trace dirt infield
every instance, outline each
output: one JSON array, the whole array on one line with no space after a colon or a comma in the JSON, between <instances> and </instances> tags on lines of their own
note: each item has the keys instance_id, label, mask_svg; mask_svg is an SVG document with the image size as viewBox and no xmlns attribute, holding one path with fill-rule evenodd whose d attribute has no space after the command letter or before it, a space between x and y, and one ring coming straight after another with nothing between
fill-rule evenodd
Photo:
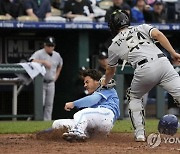
<instances>
[{"instance_id":1,"label":"dirt infield","mask_svg":"<svg viewBox=\"0 0 180 154\"><path fill-rule=\"evenodd\" d=\"M60 136L61 136L61 132L56 132L46 135L42 135L37 137L35 134L1 134L0 137L0 153L3 154L7 154L11 153L16 154L38 154L42 153L59 154L108 154L131 153L133 154L138 153L152 153L164 154L169 153L180 153L180 143L176 143L172 144L168 143L161 143L158 147L154 148L150 148L147 142L141 143L143 142L134 142L133 135L132 133L111 133L107 138L97 137L92 138L85 142L77 143L79 142L70 143L66 141L63 140ZM180 134L176 135L180 137Z\"/></svg>"}]
</instances>

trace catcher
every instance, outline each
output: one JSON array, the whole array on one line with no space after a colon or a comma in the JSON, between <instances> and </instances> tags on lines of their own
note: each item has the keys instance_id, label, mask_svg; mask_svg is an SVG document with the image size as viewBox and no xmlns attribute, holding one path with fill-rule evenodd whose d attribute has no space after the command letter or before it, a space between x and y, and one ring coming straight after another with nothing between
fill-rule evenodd
<instances>
[{"instance_id":1,"label":"catcher","mask_svg":"<svg viewBox=\"0 0 180 154\"><path fill-rule=\"evenodd\" d=\"M129 97L129 113L131 120L133 126L135 131L135 140L139 142L143 142L146 140L145 133L144 107L142 105L142 96L151 90L154 86L159 85L171 94L177 104L180 104L180 79L179 74L175 71L173 67L167 58L159 48L155 44L156 40L170 53L173 59L179 63L180 61L180 55L173 48L168 40L165 35L156 28L149 25L145 24L134 26L130 26L130 21L127 12L117 10L112 13L109 23L109 27L114 37L112 43L108 49L108 66L106 67L105 80L102 80L102 85L106 85L114 75L118 64L119 58L130 64L135 69L133 79L131 83L131 86L127 94Z\"/></svg>"},{"instance_id":2,"label":"catcher","mask_svg":"<svg viewBox=\"0 0 180 154\"><path fill-rule=\"evenodd\" d=\"M52 125L53 130L54 129L60 129L67 128L68 131L61 136L66 140L71 142L74 141L83 141L90 137L95 133L99 132L103 134L107 135L113 127L114 123L120 115L119 105L119 101L118 96L115 89L112 87L115 86L115 81L112 79L106 87L101 87L99 81L101 78L101 73L94 69L87 69L81 74L84 78L84 86L88 92L89 95L83 98L79 99L75 101L66 103L64 109L67 111L69 111L75 107L80 108L85 108L81 110L74 114L74 118L72 119L63 119L55 120Z\"/></svg>"}]
</instances>

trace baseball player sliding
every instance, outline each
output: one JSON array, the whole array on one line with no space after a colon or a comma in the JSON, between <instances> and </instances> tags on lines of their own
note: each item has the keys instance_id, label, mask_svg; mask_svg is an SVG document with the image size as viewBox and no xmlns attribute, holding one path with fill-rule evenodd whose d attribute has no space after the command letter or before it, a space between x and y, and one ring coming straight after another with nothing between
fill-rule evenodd
<instances>
[{"instance_id":1,"label":"baseball player sliding","mask_svg":"<svg viewBox=\"0 0 180 154\"><path fill-rule=\"evenodd\" d=\"M55 120L52 125L53 130L54 129L63 129L64 127L68 129L68 132L67 132L63 134L63 138L68 141L83 141L92 136L91 132L92 133L100 132L103 134L107 135L113 127L114 123L119 116L120 116L119 107L119 100L116 91L113 87L115 85L115 81L113 80L112 79L106 87L101 87L99 83L99 81L101 77L101 73L94 69L88 69L83 72L84 82L84 86L88 92L89 95L83 98L79 99L75 101L66 103L64 107L66 111L69 111L75 107L80 108L85 108L81 110L74 114L74 118L72 119L65 119Z\"/></svg>"},{"instance_id":2,"label":"baseball player sliding","mask_svg":"<svg viewBox=\"0 0 180 154\"><path fill-rule=\"evenodd\" d=\"M121 59L130 63L135 70L134 72L134 76L131 83L131 87L128 92L129 100L129 113L133 126L135 130L135 137L136 141L146 141L145 133L144 110L142 103L142 96L151 90L155 85L159 85L169 92L173 97L176 103L180 104L180 77L161 50L155 45L154 40L157 40L171 55L174 60L180 62L180 54L176 53L176 52L171 45L165 35L156 28L146 24L135 26L130 26L129 18L127 13L123 11L117 10L112 13L109 23L109 27L111 31L114 36L112 43L108 50L108 65L106 69L105 78L101 84L106 85L114 75L118 64L118 60Z\"/></svg>"}]
</instances>

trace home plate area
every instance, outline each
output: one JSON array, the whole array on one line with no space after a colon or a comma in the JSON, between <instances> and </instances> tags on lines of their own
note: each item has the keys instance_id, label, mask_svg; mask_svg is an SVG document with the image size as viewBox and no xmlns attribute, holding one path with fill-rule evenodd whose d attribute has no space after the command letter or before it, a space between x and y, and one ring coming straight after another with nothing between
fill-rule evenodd
<instances>
[{"instance_id":1,"label":"home plate area","mask_svg":"<svg viewBox=\"0 0 180 154\"><path fill-rule=\"evenodd\" d=\"M153 147L146 142L135 142L133 137L133 133L110 133L108 137L104 137L101 135L96 135L84 142L68 142L62 139L62 135L63 131L53 131L53 132L45 134L0 134L0 153L4 154L5 153L31 154L40 153L44 153L57 154L55 153L64 154L78 154L76 153L85 154L112 154L127 153L131 153L135 154L136 153L140 154L151 153L167 154L171 153L180 153L180 142L174 142L175 140L170 137L168 141L165 135L161 137L161 142L157 147ZM176 137L172 136L177 139L180 134L176 134ZM167 141L165 143L164 137Z\"/></svg>"}]
</instances>

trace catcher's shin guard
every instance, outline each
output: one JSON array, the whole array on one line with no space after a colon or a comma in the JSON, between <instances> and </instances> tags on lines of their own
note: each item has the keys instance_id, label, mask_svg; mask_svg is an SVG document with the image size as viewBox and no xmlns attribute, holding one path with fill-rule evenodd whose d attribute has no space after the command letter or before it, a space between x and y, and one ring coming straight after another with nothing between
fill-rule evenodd
<instances>
[{"instance_id":1,"label":"catcher's shin guard","mask_svg":"<svg viewBox=\"0 0 180 154\"><path fill-rule=\"evenodd\" d=\"M144 109L141 103L141 100L139 99L132 99L129 104L129 115L133 126L135 131L135 137L137 141L145 141L145 123L144 116L145 114Z\"/></svg>"},{"instance_id":2,"label":"catcher's shin guard","mask_svg":"<svg viewBox=\"0 0 180 154\"><path fill-rule=\"evenodd\" d=\"M175 97L177 98L173 97L175 105L176 104L179 108L180 106L180 97Z\"/></svg>"}]
</instances>

